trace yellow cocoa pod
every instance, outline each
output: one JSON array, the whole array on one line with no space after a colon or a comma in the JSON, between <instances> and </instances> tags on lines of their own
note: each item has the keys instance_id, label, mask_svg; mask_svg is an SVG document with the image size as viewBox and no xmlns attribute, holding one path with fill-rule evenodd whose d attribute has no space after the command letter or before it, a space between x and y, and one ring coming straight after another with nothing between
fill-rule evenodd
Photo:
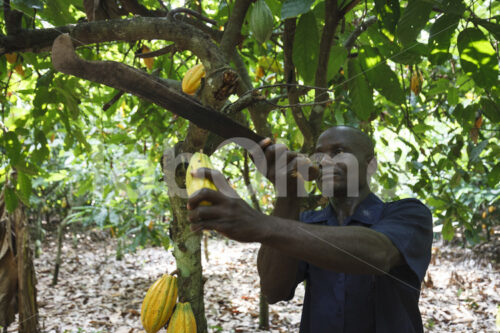
<instances>
[{"instance_id":1,"label":"yellow cocoa pod","mask_svg":"<svg viewBox=\"0 0 500 333\"><path fill-rule=\"evenodd\" d=\"M148 70L152 70L154 63L154 58L152 57L148 58L143 58L143 61L145 65L148 69ZM142 53L146 53L150 52L150 49L145 45L143 45L142 49Z\"/></svg>"},{"instance_id":2,"label":"yellow cocoa pod","mask_svg":"<svg viewBox=\"0 0 500 333\"><path fill-rule=\"evenodd\" d=\"M191 172L195 171L200 168L208 168L213 169L213 166L210 160L209 156L199 152L195 152L191 158L186 173L186 189L189 196L190 196L195 192L203 188L208 188L213 190L217 190L216 186L209 180L204 178L192 177ZM211 205L211 203L206 201L202 201L199 205Z\"/></svg>"},{"instance_id":3,"label":"yellow cocoa pod","mask_svg":"<svg viewBox=\"0 0 500 333\"><path fill-rule=\"evenodd\" d=\"M189 302L183 303L178 303L167 328L167 333L196 333L197 329L195 318Z\"/></svg>"},{"instance_id":4,"label":"yellow cocoa pod","mask_svg":"<svg viewBox=\"0 0 500 333\"><path fill-rule=\"evenodd\" d=\"M496 209L497 208L493 206L489 206L488 209L488 211L489 213L493 213Z\"/></svg>"},{"instance_id":5,"label":"yellow cocoa pod","mask_svg":"<svg viewBox=\"0 0 500 333\"><path fill-rule=\"evenodd\" d=\"M423 81L423 77L420 71L419 70L415 70L411 78L410 87L411 91L416 95L418 95L420 93L422 86Z\"/></svg>"},{"instance_id":6,"label":"yellow cocoa pod","mask_svg":"<svg viewBox=\"0 0 500 333\"><path fill-rule=\"evenodd\" d=\"M143 326L147 333L156 333L165 325L172 314L177 300L177 277L165 274L152 285L147 292L144 298L141 309L141 321Z\"/></svg>"},{"instance_id":7,"label":"yellow cocoa pod","mask_svg":"<svg viewBox=\"0 0 500 333\"><path fill-rule=\"evenodd\" d=\"M483 211L482 216L482 217L484 220L487 216L487 212L485 211Z\"/></svg>"},{"instance_id":8,"label":"yellow cocoa pod","mask_svg":"<svg viewBox=\"0 0 500 333\"><path fill-rule=\"evenodd\" d=\"M183 78L182 83L182 91L187 94L193 95L197 90L200 86L201 82L201 78L205 77L205 70L203 64L198 64L188 70Z\"/></svg>"}]
</instances>

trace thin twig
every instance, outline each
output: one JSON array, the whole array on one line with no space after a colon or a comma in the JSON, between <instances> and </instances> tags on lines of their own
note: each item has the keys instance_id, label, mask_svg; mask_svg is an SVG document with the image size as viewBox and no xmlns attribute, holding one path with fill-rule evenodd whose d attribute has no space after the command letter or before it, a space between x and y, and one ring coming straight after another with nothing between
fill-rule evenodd
<instances>
[{"instance_id":1,"label":"thin twig","mask_svg":"<svg viewBox=\"0 0 500 333\"><path fill-rule=\"evenodd\" d=\"M138 58L150 58L159 56L170 53L173 53L177 51L175 44L171 44L167 46L155 51L142 53L137 53L134 55Z\"/></svg>"},{"instance_id":2,"label":"thin twig","mask_svg":"<svg viewBox=\"0 0 500 333\"><path fill-rule=\"evenodd\" d=\"M200 20L204 21L213 25L217 25L217 21L211 19L206 17L195 11L187 8L180 7L172 10L168 13L167 17L170 19L175 19L175 16L180 13L185 13L193 16L199 19Z\"/></svg>"},{"instance_id":3,"label":"thin twig","mask_svg":"<svg viewBox=\"0 0 500 333\"><path fill-rule=\"evenodd\" d=\"M104 105L102 109L104 110L102 111L106 111L115 103L116 103L125 92L123 91L119 91L105 104Z\"/></svg>"}]
</instances>

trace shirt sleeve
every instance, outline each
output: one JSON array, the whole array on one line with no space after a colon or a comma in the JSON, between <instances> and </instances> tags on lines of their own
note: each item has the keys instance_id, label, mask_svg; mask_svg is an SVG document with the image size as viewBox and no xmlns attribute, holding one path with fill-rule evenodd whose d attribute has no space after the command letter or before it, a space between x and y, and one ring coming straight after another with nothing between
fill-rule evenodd
<instances>
[{"instance_id":1,"label":"shirt sleeve","mask_svg":"<svg viewBox=\"0 0 500 333\"><path fill-rule=\"evenodd\" d=\"M421 283L423 279L431 258L431 253L433 234L432 216L428 208L418 200L414 199L405 199L392 203L388 204L380 221L373 225L372 229L382 233L388 237L400 252L409 267L416 275Z\"/></svg>"}]
</instances>

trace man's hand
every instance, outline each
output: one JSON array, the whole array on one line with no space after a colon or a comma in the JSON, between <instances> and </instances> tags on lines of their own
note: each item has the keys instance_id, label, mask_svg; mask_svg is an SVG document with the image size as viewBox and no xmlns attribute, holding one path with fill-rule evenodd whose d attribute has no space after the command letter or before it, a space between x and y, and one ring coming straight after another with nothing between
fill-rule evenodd
<instances>
[{"instance_id":1,"label":"man's hand","mask_svg":"<svg viewBox=\"0 0 500 333\"><path fill-rule=\"evenodd\" d=\"M305 195L304 184L304 179L302 175L310 173L311 162L306 156L290 150L283 144L273 144L271 139L267 138L259 142L259 148L263 150L266 161L265 160L266 170L265 175L273 184L279 196L296 196ZM262 164L256 163L257 167Z\"/></svg>"},{"instance_id":2,"label":"man's hand","mask_svg":"<svg viewBox=\"0 0 500 333\"><path fill-rule=\"evenodd\" d=\"M193 173L193 177L204 177L212 181L218 189L218 191L211 190L206 188L200 190L194 193L188 200L189 219L192 223L191 230L196 231L203 229L215 230L232 239L242 242L258 242L265 238L266 232L266 225L265 220L267 216L250 207L244 200L240 198L236 192L227 182L222 174L216 170L205 168L200 168ZM211 206L200 206L201 201L207 201L211 203Z\"/></svg>"}]
</instances>

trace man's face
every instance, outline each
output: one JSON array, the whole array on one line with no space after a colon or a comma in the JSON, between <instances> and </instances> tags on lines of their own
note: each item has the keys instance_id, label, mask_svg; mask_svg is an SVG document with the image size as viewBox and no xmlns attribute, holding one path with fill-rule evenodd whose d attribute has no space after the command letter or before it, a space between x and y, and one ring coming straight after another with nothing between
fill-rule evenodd
<instances>
[{"instance_id":1,"label":"man's face","mask_svg":"<svg viewBox=\"0 0 500 333\"><path fill-rule=\"evenodd\" d=\"M320 136L317 143L313 159L319 162L321 167L321 171L320 176L317 181L319 187L325 196L330 197L358 196L360 190L367 186L367 169L368 163L372 156L366 140L357 130L347 127L336 127L323 132Z\"/></svg>"}]
</instances>

